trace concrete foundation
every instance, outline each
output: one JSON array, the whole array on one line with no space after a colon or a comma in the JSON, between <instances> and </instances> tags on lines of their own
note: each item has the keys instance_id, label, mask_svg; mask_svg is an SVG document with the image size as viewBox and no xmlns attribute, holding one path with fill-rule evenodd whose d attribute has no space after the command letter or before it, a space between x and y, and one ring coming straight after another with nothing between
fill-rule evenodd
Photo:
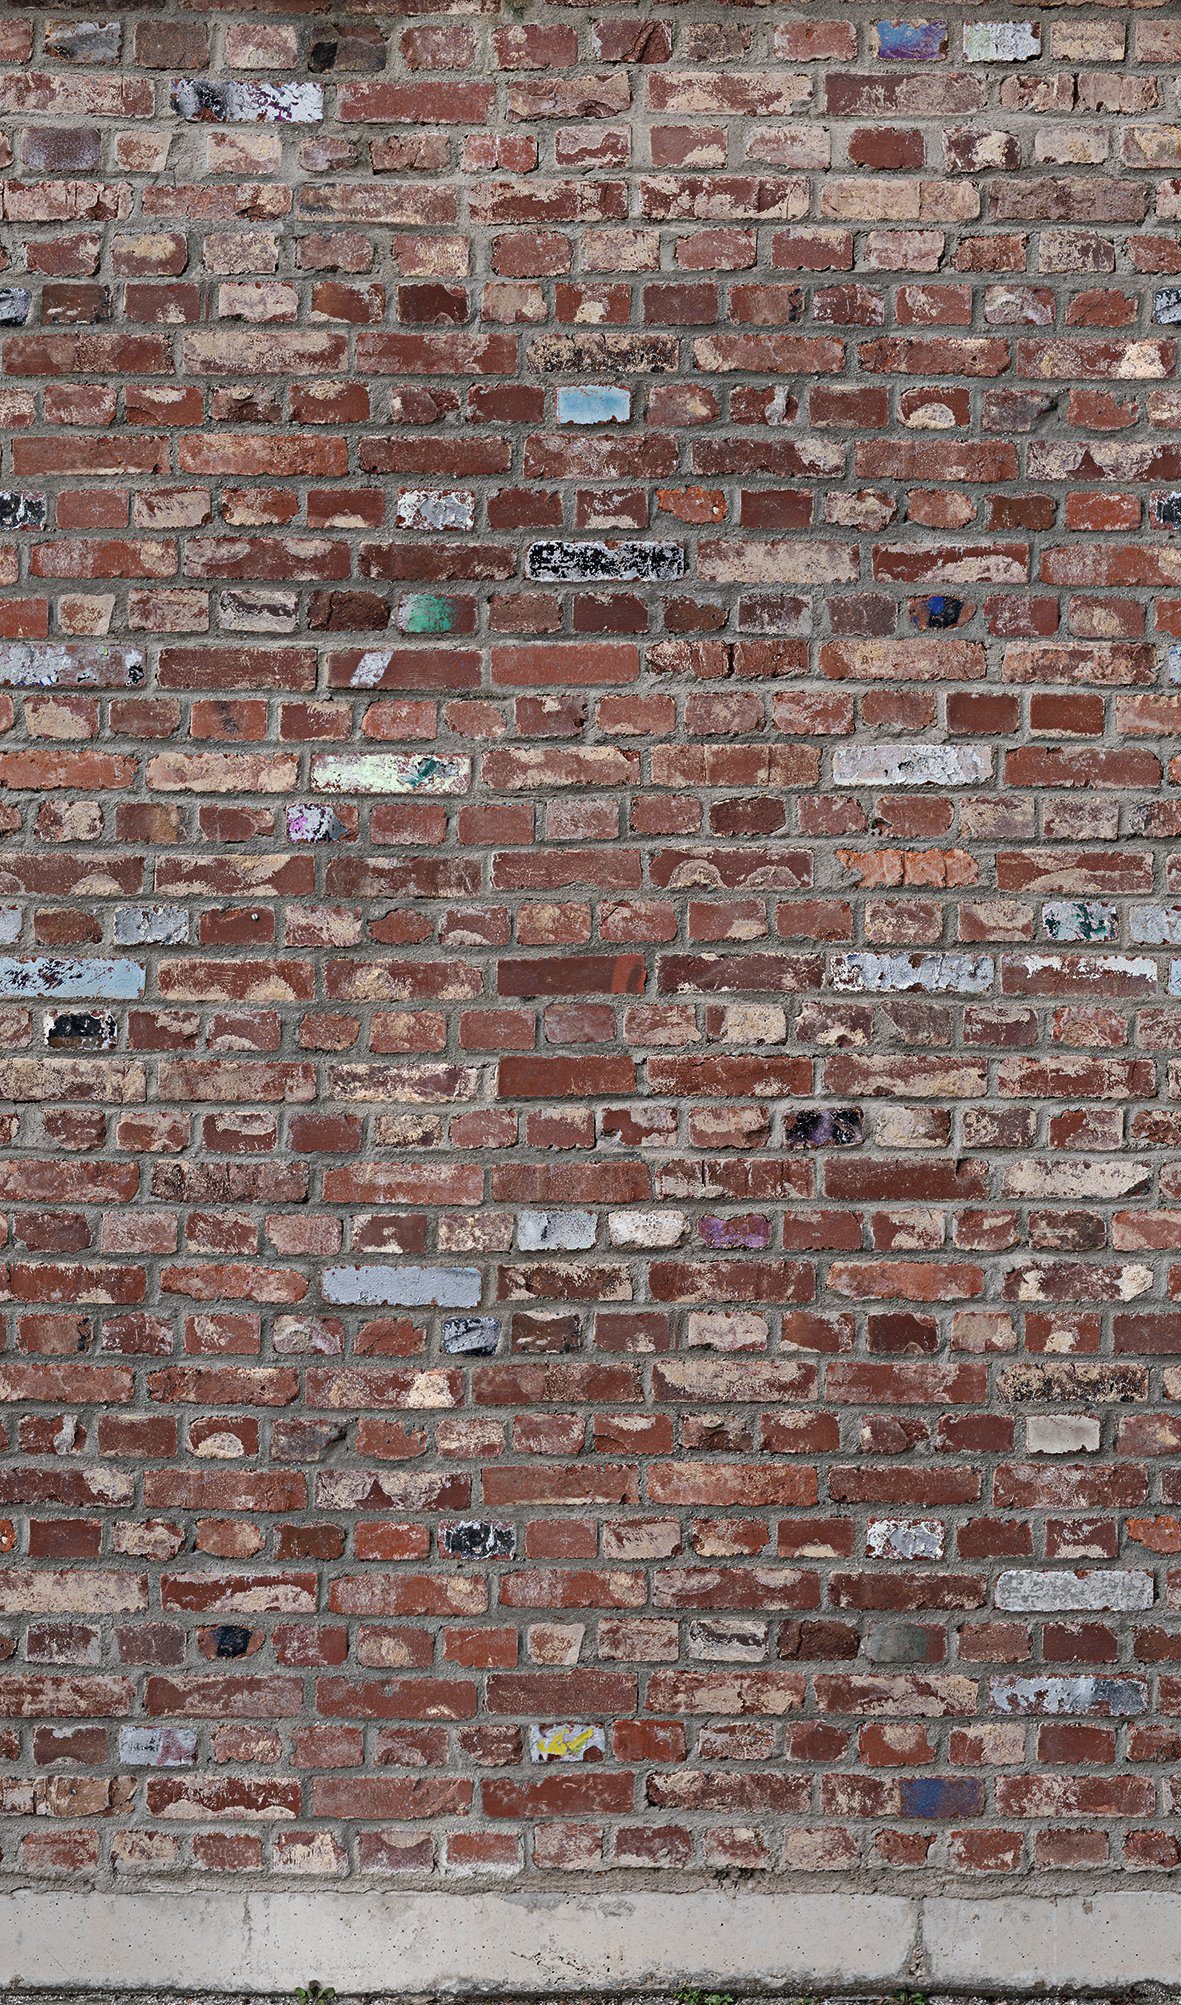
<instances>
[{"instance_id":1,"label":"concrete foundation","mask_svg":"<svg viewBox=\"0 0 1181 2005\"><path fill-rule=\"evenodd\" d=\"M859 1894L704 1890L674 1893L560 1894L188 1891L183 1893L17 1890L0 1895L0 1986L37 1994L118 1989L227 1995L287 1994L315 1979L340 1995L487 1997L509 1993L538 1997L705 1988L738 1993L891 1990L1023 1993L1181 1983L1181 1897L1172 1891L977 1899Z\"/></svg>"}]
</instances>

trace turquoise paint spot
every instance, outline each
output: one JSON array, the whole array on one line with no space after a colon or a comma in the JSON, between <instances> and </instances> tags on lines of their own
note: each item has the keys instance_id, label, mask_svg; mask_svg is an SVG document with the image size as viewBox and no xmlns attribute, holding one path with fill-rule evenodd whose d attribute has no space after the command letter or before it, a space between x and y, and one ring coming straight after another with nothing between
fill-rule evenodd
<instances>
[{"instance_id":1,"label":"turquoise paint spot","mask_svg":"<svg viewBox=\"0 0 1181 2005\"><path fill-rule=\"evenodd\" d=\"M557 390L557 417L559 424L596 425L608 423L626 423L631 416L631 394L626 388L608 386L565 386Z\"/></svg>"},{"instance_id":2,"label":"turquoise paint spot","mask_svg":"<svg viewBox=\"0 0 1181 2005\"><path fill-rule=\"evenodd\" d=\"M456 611L454 601L447 597L433 594L412 594L401 598L397 611L397 626L405 634L430 634L450 632L454 626Z\"/></svg>"},{"instance_id":3,"label":"turquoise paint spot","mask_svg":"<svg viewBox=\"0 0 1181 2005\"><path fill-rule=\"evenodd\" d=\"M1118 932L1118 914L1115 907L1091 900L1062 900L1045 904L1042 909L1042 920L1047 934L1051 939L1063 941L1105 941L1115 938Z\"/></svg>"}]
</instances>

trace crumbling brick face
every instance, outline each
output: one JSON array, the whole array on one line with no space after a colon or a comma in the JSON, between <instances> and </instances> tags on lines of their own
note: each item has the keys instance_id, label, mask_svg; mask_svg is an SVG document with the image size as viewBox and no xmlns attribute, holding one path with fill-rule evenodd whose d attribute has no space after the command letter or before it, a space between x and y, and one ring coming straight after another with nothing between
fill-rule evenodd
<instances>
[{"instance_id":1,"label":"crumbling brick face","mask_svg":"<svg viewBox=\"0 0 1181 2005\"><path fill-rule=\"evenodd\" d=\"M397 5L25 5L0 20L0 1010L2 1870L25 1875L538 1876L697 1874L1160 1872L1181 1863L1174 1771L1181 1746L1181 792L1181 17L1173 4L868 7L859 0Z\"/></svg>"}]
</instances>

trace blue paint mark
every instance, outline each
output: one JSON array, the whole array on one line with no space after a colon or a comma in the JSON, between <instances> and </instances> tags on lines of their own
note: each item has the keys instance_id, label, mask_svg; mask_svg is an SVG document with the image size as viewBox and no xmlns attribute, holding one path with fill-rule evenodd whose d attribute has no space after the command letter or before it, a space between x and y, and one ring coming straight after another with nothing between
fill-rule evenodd
<instances>
[{"instance_id":1,"label":"blue paint mark","mask_svg":"<svg viewBox=\"0 0 1181 2005\"><path fill-rule=\"evenodd\" d=\"M559 387L557 393L557 419L560 424L593 425L609 423L627 423L631 414L631 393L625 388L599 385Z\"/></svg>"},{"instance_id":2,"label":"blue paint mark","mask_svg":"<svg viewBox=\"0 0 1181 2005\"><path fill-rule=\"evenodd\" d=\"M931 629L947 629L957 625L963 613L963 601L955 596L933 595L926 600L926 624Z\"/></svg>"},{"instance_id":3,"label":"blue paint mark","mask_svg":"<svg viewBox=\"0 0 1181 2005\"><path fill-rule=\"evenodd\" d=\"M936 61L946 55L948 47L948 26L946 22L882 23L874 24L878 59L884 61Z\"/></svg>"},{"instance_id":4,"label":"blue paint mark","mask_svg":"<svg viewBox=\"0 0 1181 2005\"><path fill-rule=\"evenodd\" d=\"M984 1795L982 1782L975 1778L942 1779L935 1777L918 1777L901 1780L901 1814L906 1817L921 1818L955 1818L980 1814L984 1807Z\"/></svg>"}]
</instances>

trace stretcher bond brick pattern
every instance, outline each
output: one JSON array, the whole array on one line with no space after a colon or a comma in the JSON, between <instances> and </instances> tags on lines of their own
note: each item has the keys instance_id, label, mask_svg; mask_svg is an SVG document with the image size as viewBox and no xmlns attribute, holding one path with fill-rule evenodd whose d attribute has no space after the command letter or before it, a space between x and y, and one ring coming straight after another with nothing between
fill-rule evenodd
<instances>
[{"instance_id":1,"label":"stretcher bond brick pattern","mask_svg":"<svg viewBox=\"0 0 1181 2005\"><path fill-rule=\"evenodd\" d=\"M1181 15L1175 5L547 0L175 0L85 8L36 2L0 19L0 1274L0 1870L34 1880L174 1881L209 1875L604 1888L720 1874L911 1887L1170 1874L1181 1859L1181 611Z\"/></svg>"}]
</instances>

